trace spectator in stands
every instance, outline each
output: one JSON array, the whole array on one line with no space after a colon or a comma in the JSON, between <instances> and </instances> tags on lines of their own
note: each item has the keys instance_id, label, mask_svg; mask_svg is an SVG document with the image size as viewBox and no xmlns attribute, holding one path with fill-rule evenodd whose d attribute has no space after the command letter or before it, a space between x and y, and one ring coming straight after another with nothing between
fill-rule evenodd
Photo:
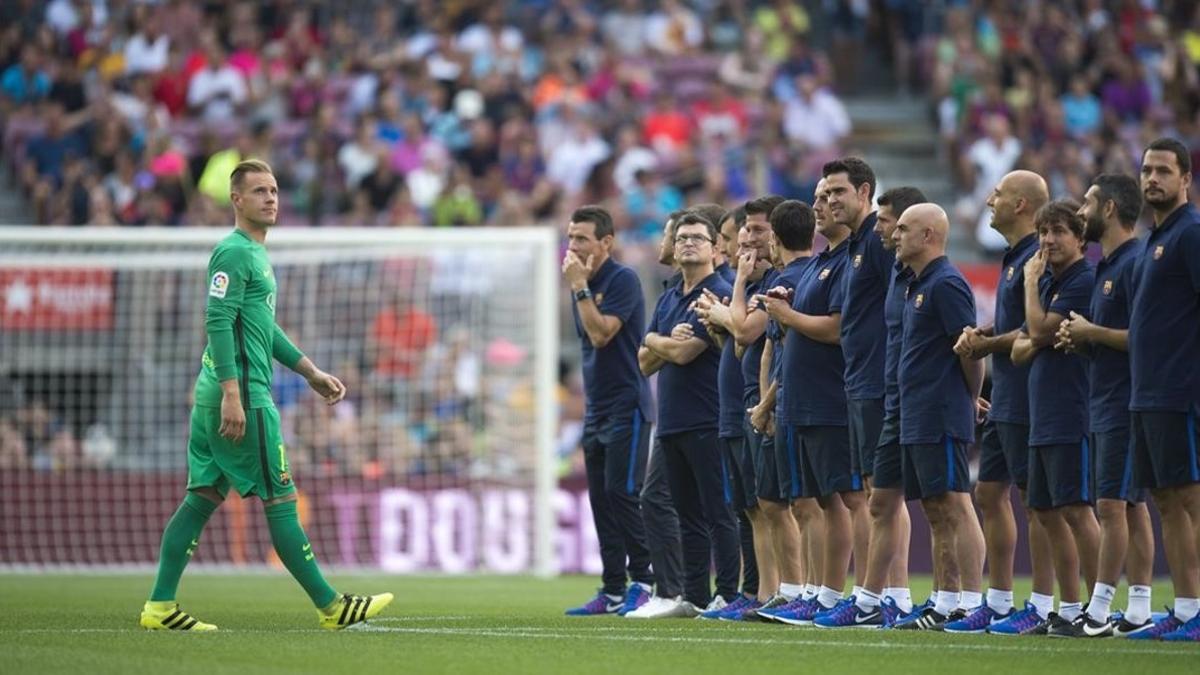
<instances>
[{"instance_id":1,"label":"spectator in stands","mask_svg":"<svg viewBox=\"0 0 1200 675\"><path fill-rule=\"evenodd\" d=\"M4 107L0 112L10 108L24 106L38 102L50 93L51 81L43 67L40 51L35 45L26 43L22 46L19 61L6 68L0 76L0 91Z\"/></svg>"}]
</instances>

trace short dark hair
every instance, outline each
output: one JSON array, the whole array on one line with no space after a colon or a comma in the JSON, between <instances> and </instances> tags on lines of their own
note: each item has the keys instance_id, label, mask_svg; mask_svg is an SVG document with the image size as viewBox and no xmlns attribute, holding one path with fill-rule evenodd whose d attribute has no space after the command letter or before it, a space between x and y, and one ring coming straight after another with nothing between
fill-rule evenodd
<instances>
[{"instance_id":1,"label":"short dark hair","mask_svg":"<svg viewBox=\"0 0 1200 675\"><path fill-rule=\"evenodd\" d=\"M1189 149L1180 141L1170 137L1160 137L1149 144L1143 154L1143 159L1147 151L1166 151L1174 153L1176 158L1181 174L1186 174L1191 172L1191 159Z\"/></svg>"},{"instance_id":2,"label":"short dark hair","mask_svg":"<svg viewBox=\"0 0 1200 675\"><path fill-rule=\"evenodd\" d=\"M802 251L812 248L815 229L815 215L810 205L802 201L796 200L785 200L772 210L769 221L776 238L783 247L790 251Z\"/></svg>"},{"instance_id":3,"label":"short dark hair","mask_svg":"<svg viewBox=\"0 0 1200 675\"><path fill-rule=\"evenodd\" d=\"M881 207L887 206L891 208L893 214L897 219L910 207L916 204L927 203L928 201L923 192L918 188L911 186L901 186L887 190L878 197L877 204Z\"/></svg>"},{"instance_id":4,"label":"short dark hair","mask_svg":"<svg viewBox=\"0 0 1200 675\"><path fill-rule=\"evenodd\" d=\"M772 212L778 205L785 201L784 197L777 195L771 194L756 198L746 202L744 206L747 216L754 215L763 215L769 219Z\"/></svg>"},{"instance_id":5,"label":"short dark hair","mask_svg":"<svg viewBox=\"0 0 1200 675\"><path fill-rule=\"evenodd\" d=\"M704 225L706 227L710 241L715 244L717 240L718 234L717 226L703 214L692 210L687 210L674 222L672 235L677 231L679 227L689 225Z\"/></svg>"},{"instance_id":6,"label":"short dark hair","mask_svg":"<svg viewBox=\"0 0 1200 675\"><path fill-rule=\"evenodd\" d=\"M728 211L724 215L719 222L722 224L729 219L733 219L736 229L740 230L744 225L747 218L747 214L744 204Z\"/></svg>"},{"instance_id":7,"label":"short dark hair","mask_svg":"<svg viewBox=\"0 0 1200 675\"><path fill-rule=\"evenodd\" d=\"M1069 199L1050 201L1035 212L1034 222L1039 231L1043 226L1055 223L1062 223L1081 240L1084 240L1085 226L1083 218L1078 215L1079 204Z\"/></svg>"},{"instance_id":8,"label":"short dark hair","mask_svg":"<svg viewBox=\"0 0 1200 675\"><path fill-rule=\"evenodd\" d=\"M869 185L869 191L868 198L873 198L876 186L876 177L870 166L863 159L856 157L847 157L827 162L822 169L822 177L826 178L837 173L846 173L852 186L857 190L865 183Z\"/></svg>"},{"instance_id":9,"label":"short dark hair","mask_svg":"<svg viewBox=\"0 0 1200 675\"><path fill-rule=\"evenodd\" d=\"M723 206L713 203L703 203L688 208L688 211L699 214L712 224L719 229L727 210Z\"/></svg>"},{"instance_id":10,"label":"short dark hair","mask_svg":"<svg viewBox=\"0 0 1200 675\"><path fill-rule=\"evenodd\" d=\"M1121 224L1131 228L1135 225L1143 206L1143 198L1138 181L1130 175L1109 173L1099 175L1093 181L1093 185L1098 189L1098 199L1102 205L1110 200L1114 202L1118 219Z\"/></svg>"},{"instance_id":11,"label":"short dark hair","mask_svg":"<svg viewBox=\"0 0 1200 675\"><path fill-rule=\"evenodd\" d=\"M687 209L682 209L671 212L668 216L666 220L668 238L673 238L675 229L676 228L681 217L688 212Z\"/></svg>"},{"instance_id":12,"label":"short dark hair","mask_svg":"<svg viewBox=\"0 0 1200 675\"><path fill-rule=\"evenodd\" d=\"M232 190L239 190L241 189L244 176L251 173L264 173L273 175L273 171L268 163L262 160L256 159L247 159L239 162L231 173L230 180Z\"/></svg>"},{"instance_id":13,"label":"short dark hair","mask_svg":"<svg viewBox=\"0 0 1200 675\"><path fill-rule=\"evenodd\" d=\"M571 221L577 223L587 222L594 224L594 235L597 240L614 234L613 220L611 214L601 206L595 205L586 205L578 208L572 213Z\"/></svg>"}]
</instances>

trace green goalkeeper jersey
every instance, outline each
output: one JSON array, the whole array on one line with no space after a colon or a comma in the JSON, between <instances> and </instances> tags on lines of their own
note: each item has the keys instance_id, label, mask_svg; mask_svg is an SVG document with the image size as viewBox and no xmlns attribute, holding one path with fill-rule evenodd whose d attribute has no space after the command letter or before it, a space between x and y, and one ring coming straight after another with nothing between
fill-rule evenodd
<instances>
[{"instance_id":1,"label":"green goalkeeper jersey","mask_svg":"<svg viewBox=\"0 0 1200 675\"><path fill-rule=\"evenodd\" d=\"M243 406L249 408L272 407L272 357L293 369L303 356L275 322L276 281L264 246L239 229L235 230L217 244L212 253L208 269L208 292L206 314L206 330L208 339L195 389L195 405L219 408L222 398L221 382L237 378Z\"/></svg>"}]
</instances>

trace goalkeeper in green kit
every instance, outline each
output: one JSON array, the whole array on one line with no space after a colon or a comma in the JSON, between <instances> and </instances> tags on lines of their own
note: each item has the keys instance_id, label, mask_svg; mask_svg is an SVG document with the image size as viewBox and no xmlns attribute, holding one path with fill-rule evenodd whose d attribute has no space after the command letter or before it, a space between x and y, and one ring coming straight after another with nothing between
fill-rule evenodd
<instances>
[{"instance_id":1,"label":"goalkeeper in green kit","mask_svg":"<svg viewBox=\"0 0 1200 675\"><path fill-rule=\"evenodd\" d=\"M302 376L330 406L345 398L346 388L337 378L316 368L275 323L276 281L267 257L264 238L277 217L278 187L269 165L259 160L245 160L231 174L231 196L236 218L235 230L216 245L209 261L206 318L208 340L196 386L190 424L187 494L164 530L155 586L141 613L140 626L154 630L211 631L218 627L198 620L178 608L175 591L206 523L231 488L244 497L254 493L262 500L274 548L281 561L317 606L320 627L335 631L375 616L393 600L391 592L370 596L341 595L325 581L298 518L295 487L289 471L278 415L272 399L272 357Z\"/></svg>"}]
</instances>

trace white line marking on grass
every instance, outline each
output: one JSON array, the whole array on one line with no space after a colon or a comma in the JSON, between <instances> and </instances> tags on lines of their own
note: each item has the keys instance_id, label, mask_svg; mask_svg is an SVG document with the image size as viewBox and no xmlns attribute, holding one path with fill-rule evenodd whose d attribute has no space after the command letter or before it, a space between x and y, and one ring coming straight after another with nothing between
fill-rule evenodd
<instances>
[{"instance_id":1,"label":"white line marking on grass","mask_svg":"<svg viewBox=\"0 0 1200 675\"><path fill-rule=\"evenodd\" d=\"M403 617L378 617L370 619L370 623L398 623L419 622L452 621L484 620L488 617L472 616L407 616Z\"/></svg>"},{"instance_id":2,"label":"white line marking on grass","mask_svg":"<svg viewBox=\"0 0 1200 675\"><path fill-rule=\"evenodd\" d=\"M481 637L568 640L584 640L697 644L770 645L849 649L953 650L975 652L1035 652L1100 656L1113 655L1151 655L1197 657L1197 650L1187 648L1097 649L1081 646L1077 648L1046 644L1035 639L1021 639L1019 644L967 644L955 642L953 638L937 643L911 643L880 640L862 641L773 638L755 638L704 636L673 636L638 634L616 634L617 627L605 627L603 632L592 629L559 629L537 626L512 626L501 628L407 627L374 625L375 621L353 626L341 632L416 634L455 637ZM0 634L86 634L131 633L138 629L88 628L32 628L12 630L0 630ZM293 633L314 634L326 632L315 629L234 629L211 632L206 635L273 634ZM179 634L171 631L159 631L163 633Z\"/></svg>"}]
</instances>

